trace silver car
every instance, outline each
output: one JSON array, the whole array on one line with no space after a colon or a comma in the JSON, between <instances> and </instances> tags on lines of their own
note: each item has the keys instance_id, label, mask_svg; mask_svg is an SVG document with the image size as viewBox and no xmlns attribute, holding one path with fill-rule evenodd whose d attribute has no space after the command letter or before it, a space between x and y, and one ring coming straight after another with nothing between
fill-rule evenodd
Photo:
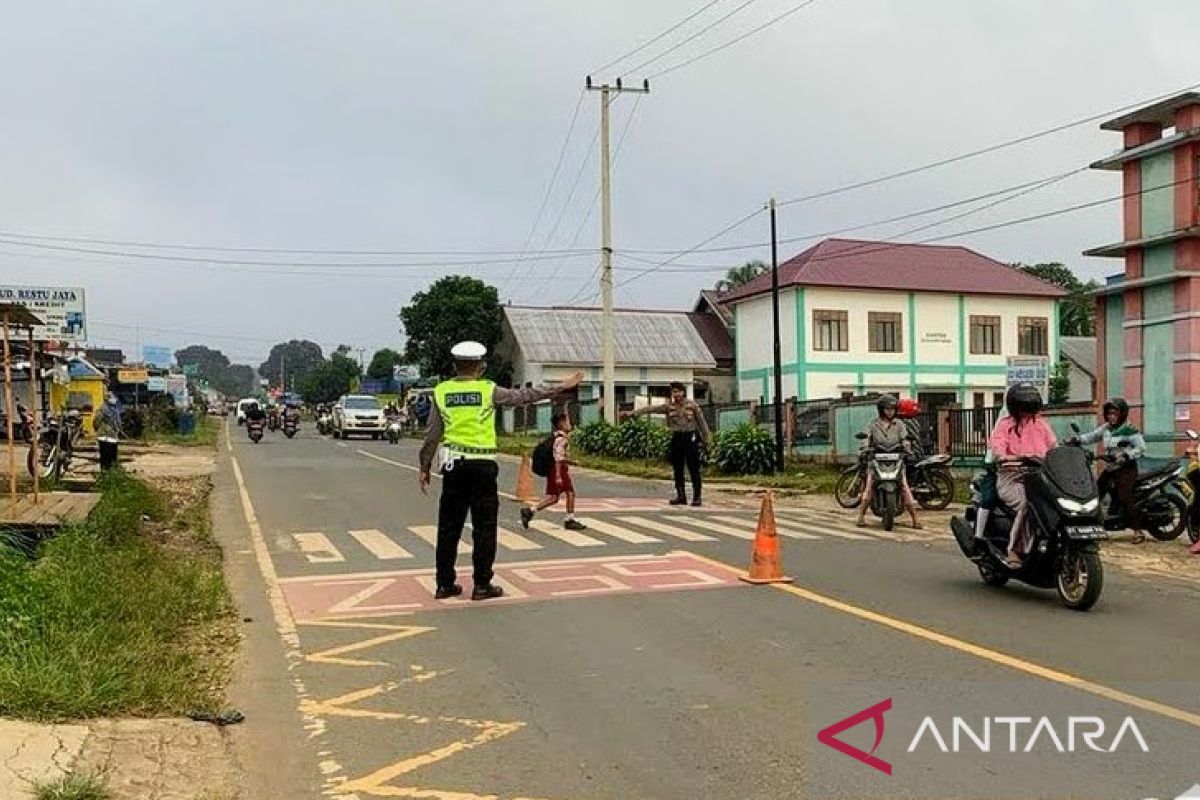
<instances>
[{"instance_id":1,"label":"silver car","mask_svg":"<svg viewBox=\"0 0 1200 800\"><path fill-rule=\"evenodd\" d=\"M381 438L386 428L386 422L384 411L376 397L369 395L346 395L338 401L333 410L333 437L345 439L354 434L369 434L376 440Z\"/></svg>"}]
</instances>

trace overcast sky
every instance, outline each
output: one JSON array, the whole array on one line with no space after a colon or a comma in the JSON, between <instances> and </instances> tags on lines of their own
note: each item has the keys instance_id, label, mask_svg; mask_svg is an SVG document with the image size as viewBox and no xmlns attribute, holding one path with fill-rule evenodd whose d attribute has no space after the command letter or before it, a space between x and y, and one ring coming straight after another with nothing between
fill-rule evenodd
<instances>
[{"instance_id":1,"label":"overcast sky","mask_svg":"<svg viewBox=\"0 0 1200 800\"><path fill-rule=\"evenodd\" d=\"M548 0L360 0L73 2L8 3L0 33L0 233L245 247L406 251L522 251L588 73L701 8L706 0L611 0L603 4ZM761 206L767 197L790 198L911 167L1200 83L1195 44L1200 5L1193 0L819 0L809 7L727 49L654 80L649 97L623 96L612 106L614 148L635 105L637 110L614 167L614 247L685 250ZM372 349L401 343L396 310L434 278L452 271L482 276L516 304L594 299L596 256L460 267L266 267L160 261L0 245L0 282L85 286L93 340L114 345L211 343L235 359L257 365L272 342L291 337ZM797 237L884 219L1072 170L1119 148L1119 136L1092 123L967 162L779 211L781 236ZM1063 261L1087 277L1119 271L1118 261L1084 259L1080 250L1120 239L1119 202L1082 212L951 240L1004 261ZM598 95L587 94L530 251L598 247L598 157L591 145L598 120ZM729 265L770 254L764 249L684 256L672 267L618 289L620 306L684 308ZM910 238L945 235L1121 193L1118 173L1088 172ZM757 0L713 29L628 77L636 81L722 43L795 6L797 0ZM177 252L173 255L264 261L382 263L445 260L450 257ZM607 72L609 78L657 54L745 1L721 0L690 23ZM971 208L967 207L847 235L882 239ZM766 219L761 215L712 245L766 242ZM162 250L41 240L41 244L146 253ZM618 255L618 284L649 265ZM796 242L781 248L781 260L805 247Z\"/></svg>"}]
</instances>

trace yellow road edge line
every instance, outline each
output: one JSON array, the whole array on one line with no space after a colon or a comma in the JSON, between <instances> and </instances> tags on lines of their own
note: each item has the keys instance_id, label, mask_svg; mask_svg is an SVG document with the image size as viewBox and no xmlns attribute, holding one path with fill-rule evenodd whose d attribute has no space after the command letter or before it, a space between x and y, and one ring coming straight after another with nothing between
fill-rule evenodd
<instances>
[{"instance_id":1,"label":"yellow road edge line","mask_svg":"<svg viewBox=\"0 0 1200 800\"><path fill-rule=\"evenodd\" d=\"M1192 712L1123 691L983 646L973 643L836 599L793 584L770 584L771 588L788 593L833 610L841 612L980 659L1125 705L1162 716L1200 729L1200 713ZM740 575L745 571L722 562L693 553L688 553L694 558Z\"/></svg>"}]
</instances>

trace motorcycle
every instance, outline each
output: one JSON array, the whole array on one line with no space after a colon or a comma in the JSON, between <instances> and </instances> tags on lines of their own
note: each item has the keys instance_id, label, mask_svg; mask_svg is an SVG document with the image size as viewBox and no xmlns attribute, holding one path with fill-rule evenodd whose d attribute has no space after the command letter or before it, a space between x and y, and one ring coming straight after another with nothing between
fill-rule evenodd
<instances>
[{"instance_id":1,"label":"motorcycle","mask_svg":"<svg viewBox=\"0 0 1200 800\"><path fill-rule=\"evenodd\" d=\"M1071 610L1086 611L1099 600L1103 585L1103 568L1099 553L1099 542L1108 537L1101 520L1100 496L1090 465L1092 454L1076 446L1060 445L1049 450L1043 461L1025 457L1019 464L1024 475L1027 504L1026 518L1030 547L1020 567L1010 567L1006 558L1014 512L1000 503L988 513L982 542L974 537L976 519L980 509L983 481L990 476L983 472L972 481L972 498L963 515L951 518L951 529L962 554L975 564L984 583L999 588L1013 578L1036 588L1055 588L1061 603Z\"/></svg>"},{"instance_id":2,"label":"motorcycle","mask_svg":"<svg viewBox=\"0 0 1200 800\"><path fill-rule=\"evenodd\" d=\"M1179 537L1188 526L1189 504L1177 486L1183 480L1186 468L1179 459L1162 460L1143 458L1138 461L1139 471L1133 486L1133 502L1146 529L1156 540L1170 541ZM1122 509L1120 513L1113 513L1111 500L1102 525L1109 531L1119 531L1128 527L1128 513ZM1072 430L1077 436L1080 432L1078 426L1072 423ZM1107 456L1098 457L1111 464L1115 460Z\"/></svg>"},{"instance_id":3,"label":"motorcycle","mask_svg":"<svg viewBox=\"0 0 1200 800\"><path fill-rule=\"evenodd\" d=\"M399 417L388 417L386 429L386 433L388 440L391 444L397 444L401 438L402 430L402 425Z\"/></svg>"},{"instance_id":4,"label":"motorcycle","mask_svg":"<svg viewBox=\"0 0 1200 800\"><path fill-rule=\"evenodd\" d=\"M955 492L955 481L950 469L953 459L949 454L936 454L922 458L920 448L916 446L905 461L906 478L915 500L926 510L944 510L952 502ZM845 468L840 474L834 490L835 499L842 508L856 509L861 501L869 458L861 453L856 465Z\"/></svg>"},{"instance_id":5,"label":"motorcycle","mask_svg":"<svg viewBox=\"0 0 1200 800\"><path fill-rule=\"evenodd\" d=\"M263 437L264 431L264 421L260 419L256 420L246 419L246 425L247 433L250 440L256 444L260 442Z\"/></svg>"},{"instance_id":6,"label":"motorcycle","mask_svg":"<svg viewBox=\"0 0 1200 800\"><path fill-rule=\"evenodd\" d=\"M1183 478L1175 483L1175 488L1179 490L1188 504L1187 527L1188 538L1193 545L1200 540L1200 488L1200 455L1197 450L1200 439L1200 433L1188 428L1187 434L1194 444L1188 449L1189 460L1185 463Z\"/></svg>"},{"instance_id":7,"label":"motorcycle","mask_svg":"<svg viewBox=\"0 0 1200 800\"><path fill-rule=\"evenodd\" d=\"M875 516L881 518L884 530L893 531L895 518L900 509L900 486L901 472L904 468L903 454L898 450L888 450L877 448L869 452L869 469L874 478L873 492L870 501L870 509ZM858 433L857 437L863 439L867 438L865 433Z\"/></svg>"},{"instance_id":8,"label":"motorcycle","mask_svg":"<svg viewBox=\"0 0 1200 800\"><path fill-rule=\"evenodd\" d=\"M51 417L46 420L38 434L35 446L30 448L27 458L27 468L30 475L36 475L42 480L59 478L63 473L69 471L75 447L82 433L82 417L77 409L71 409L60 417Z\"/></svg>"},{"instance_id":9,"label":"motorcycle","mask_svg":"<svg viewBox=\"0 0 1200 800\"><path fill-rule=\"evenodd\" d=\"M317 429L319 434L324 435L330 434L332 427L332 416L327 412L322 412L317 419Z\"/></svg>"},{"instance_id":10,"label":"motorcycle","mask_svg":"<svg viewBox=\"0 0 1200 800\"><path fill-rule=\"evenodd\" d=\"M268 415L268 429L272 431L278 430L280 426L280 419L278 414L273 413Z\"/></svg>"},{"instance_id":11,"label":"motorcycle","mask_svg":"<svg viewBox=\"0 0 1200 800\"><path fill-rule=\"evenodd\" d=\"M284 417L282 424L282 429L284 434L288 439L292 439L297 433L299 425L299 421L298 417L289 415Z\"/></svg>"}]
</instances>

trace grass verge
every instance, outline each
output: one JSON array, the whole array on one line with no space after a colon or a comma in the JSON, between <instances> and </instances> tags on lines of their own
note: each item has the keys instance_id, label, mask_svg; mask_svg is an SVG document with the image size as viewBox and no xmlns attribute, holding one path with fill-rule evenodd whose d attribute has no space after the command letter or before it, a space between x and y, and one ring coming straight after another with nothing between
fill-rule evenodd
<instances>
[{"instance_id":1,"label":"grass verge","mask_svg":"<svg viewBox=\"0 0 1200 800\"><path fill-rule=\"evenodd\" d=\"M705 484L717 489L723 486L765 487L808 494L832 494L842 466L811 463L789 460L784 473L777 475L726 475L711 467L704 469ZM636 478L670 480L673 476L669 463L652 460L636 460L595 456L572 451L572 460L584 467ZM497 444L502 452L514 455L530 454L542 437L516 436L500 436Z\"/></svg>"},{"instance_id":2,"label":"grass verge","mask_svg":"<svg viewBox=\"0 0 1200 800\"><path fill-rule=\"evenodd\" d=\"M33 800L109 800L112 796L100 779L90 775L71 775L53 781L36 783L33 788Z\"/></svg>"},{"instance_id":3,"label":"grass verge","mask_svg":"<svg viewBox=\"0 0 1200 800\"><path fill-rule=\"evenodd\" d=\"M195 427L193 432L189 434L183 434L176 432L165 433L155 431L147 432L146 438L147 443L162 443L183 446L214 447L217 441L219 426L218 420L223 418L197 413L195 417Z\"/></svg>"},{"instance_id":4,"label":"grass verge","mask_svg":"<svg viewBox=\"0 0 1200 800\"><path fill-rule=\"evenodd\" d=\"M208 480L174 481L169 492L117 470L98 481L103 498L85 522L63 529L59 535L42 544L34 561L0 546L0 714L45 722L113 715L140 716L178 714L194 708L215 709L220 702L233 636L229 633L231 608L223 579L219 549L211 539L207 510Z\"/></svg>"}]
</instances>

